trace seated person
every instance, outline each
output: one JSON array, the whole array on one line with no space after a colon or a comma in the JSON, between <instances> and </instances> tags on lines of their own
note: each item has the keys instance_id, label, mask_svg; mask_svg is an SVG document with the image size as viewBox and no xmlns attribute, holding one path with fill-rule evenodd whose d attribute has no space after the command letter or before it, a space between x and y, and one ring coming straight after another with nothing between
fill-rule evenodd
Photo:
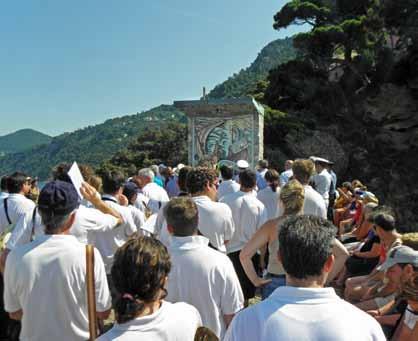
<instances>
[{"instance_id":1,"label":"seated person","mask_svg":"<svg viewBox=\"0 0 418 341\"><path fill-rule=\"evenodd\" d=\"M418 319L418 286L418 252L406 246L400 246L392 249L385 263L383 263L380 269L386 271L386 275L392 282L396 283L397 289L396 297L383 307L378 309L369 310L368 313L376 318L376 319L384 328L389 339L395 331L395 339L399 339L410 340L406 337L412 333Z\"/></svg>"}]
</instances>

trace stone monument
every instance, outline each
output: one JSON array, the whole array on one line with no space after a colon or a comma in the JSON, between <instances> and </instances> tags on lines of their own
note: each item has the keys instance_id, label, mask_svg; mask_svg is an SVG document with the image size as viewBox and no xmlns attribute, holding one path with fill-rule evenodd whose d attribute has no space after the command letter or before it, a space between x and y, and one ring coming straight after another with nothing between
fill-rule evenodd
<instances>
[{"instance_id":1,"label":"stone monument","mask_svg":"<svg viewBox=\"0 0 418 341\"><path fill-rule=\"evenodd\" d=\"M201 100L185 101L175 101L173 105L187 114L188 118L188 142L189 148L188 152L189 164L193 166L198 165L200 161L205 160L216 162L223 160L236 161L242 159L247 160L252 167L256 166L258 160L263 159L263 138L264 116L264 108L252 98L224 99L223 100L213 99L206 99L205 96Z\"/></svg>"}]
</instances>

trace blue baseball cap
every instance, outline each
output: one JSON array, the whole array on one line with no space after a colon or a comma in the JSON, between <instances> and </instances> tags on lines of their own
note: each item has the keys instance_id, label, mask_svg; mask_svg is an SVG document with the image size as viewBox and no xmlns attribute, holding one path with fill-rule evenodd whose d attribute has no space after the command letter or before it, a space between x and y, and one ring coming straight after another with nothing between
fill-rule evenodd
<instances>
[{"instance_id":1,"label":"blue baseball cap","mask_svg":"<svg viewBox=\"0 0 418 341\"><path fill-rule=\"evenodd\" d=\"M59 180L55 180L48 183L43 187L40 193L38 200L38 206L40 210L46 212L51 211L55 214L63 215L68 214L78 208L80 203L78 194L73 184Z\"/></svg>"}]
</instances>

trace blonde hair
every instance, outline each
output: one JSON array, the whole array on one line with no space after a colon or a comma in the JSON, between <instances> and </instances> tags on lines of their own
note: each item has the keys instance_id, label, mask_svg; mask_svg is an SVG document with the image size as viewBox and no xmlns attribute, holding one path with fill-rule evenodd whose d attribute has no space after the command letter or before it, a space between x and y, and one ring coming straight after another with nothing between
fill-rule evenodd
<instances>
[{"instance_id":1,"label":"blonde hair","mask_svg":"<svg viewBox=\"0 0 418 341\"><path fill-rule=\"evenodd\" d=\"M408 233L401 235L402 244L411 248L417 251L418 251L418 232L410 232L412 233Z\"/></svg>"},{"instance_id":2,"label":"blonde hair","mask_svg":"<svg viewBox=\"0 0 418 341\"><path fill-rule=\"evenodd\" d=\"M284 209L284 215L293 215L297 214L301 212L303 208L304 198L305 191L303 185L297 180L294 179L289 181L286 185L281 188L280 194L279 198L283 205Z\"/></svg>"}]
</instances>

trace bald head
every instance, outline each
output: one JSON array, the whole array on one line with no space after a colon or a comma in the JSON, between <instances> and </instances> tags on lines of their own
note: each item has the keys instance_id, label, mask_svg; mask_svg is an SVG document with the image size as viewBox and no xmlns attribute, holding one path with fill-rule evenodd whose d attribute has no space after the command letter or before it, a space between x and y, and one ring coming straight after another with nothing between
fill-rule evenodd
<instances>
[{"instance_id":1,"label":"bald head","mask_svg":"<svg viewBox=\"0 0 418 341\"><path fill-rule=\"evenodd\" d=\"M285 163L285 170L287 170L292 169L293 161L294 160L286 160Z\"/></svg>"}]
</instances>

